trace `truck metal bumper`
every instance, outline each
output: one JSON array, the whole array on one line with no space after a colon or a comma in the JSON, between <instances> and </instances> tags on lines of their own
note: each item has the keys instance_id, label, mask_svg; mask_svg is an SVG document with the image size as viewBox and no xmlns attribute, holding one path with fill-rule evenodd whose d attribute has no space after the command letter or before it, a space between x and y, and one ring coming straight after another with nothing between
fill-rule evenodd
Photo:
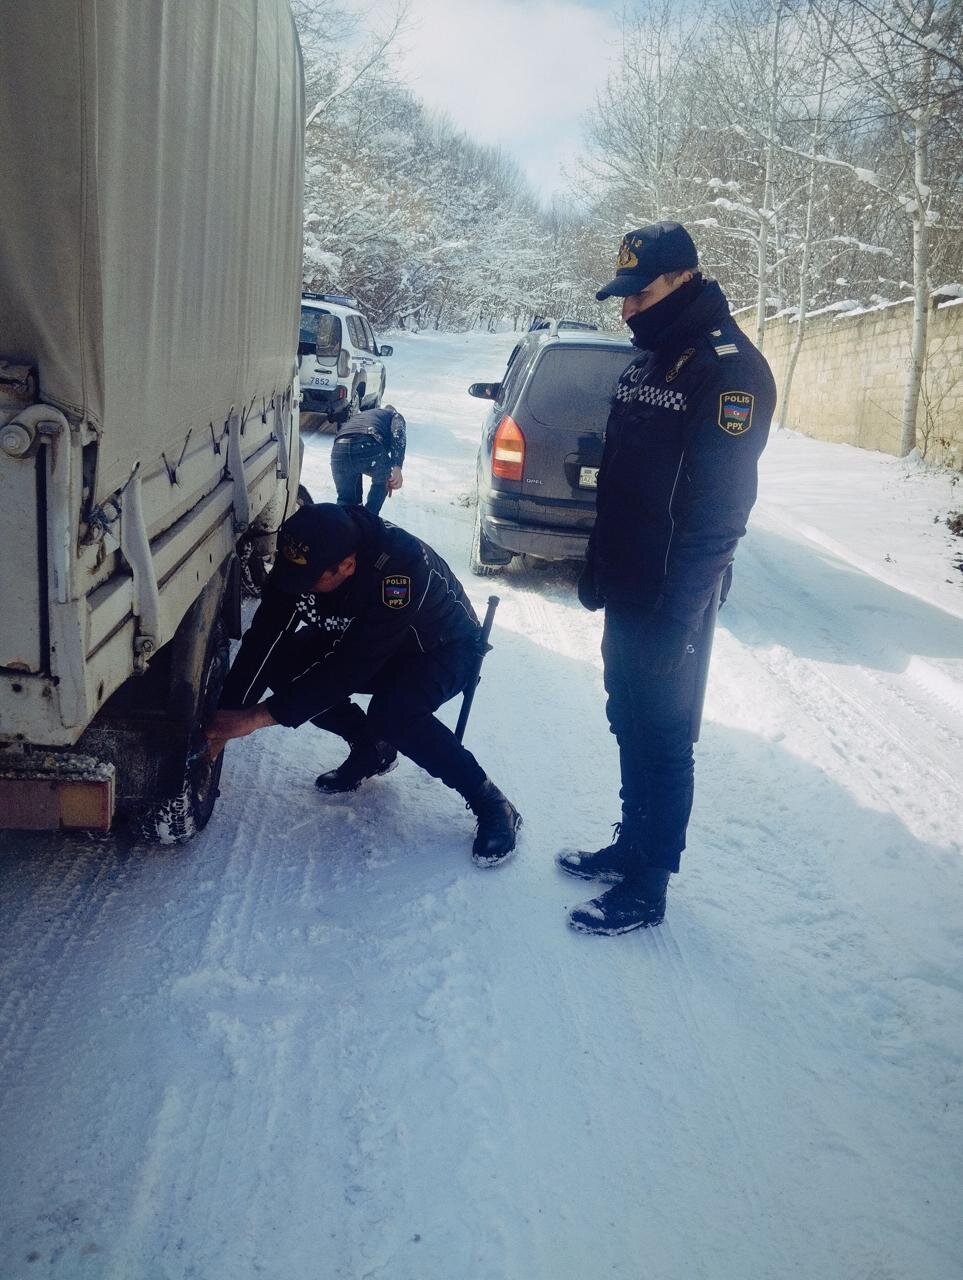
<instances>
[{"instance_id":1,"label":"truck metal bumper","mask_svg":"<svg viewBox=\"0 0 963 1280\"><path fill-rule=\"evenodd\" d=\"M115 770L114 765L72 753L2 751L0 755L0 827L20 830L68 829L109 830L114 815L115 797Z\"/></svg>"}]
</instances>

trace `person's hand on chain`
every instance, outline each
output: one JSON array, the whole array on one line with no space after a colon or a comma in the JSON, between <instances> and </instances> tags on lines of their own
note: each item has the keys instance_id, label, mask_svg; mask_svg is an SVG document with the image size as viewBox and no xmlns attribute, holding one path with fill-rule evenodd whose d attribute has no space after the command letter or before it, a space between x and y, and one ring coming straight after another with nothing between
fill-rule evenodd
<instances>
[{"instance_id":1,"label":"person's hand on chain","mask_svg":"<svg viewBox=\"0 0 963 1280\"><path fill-rule=\"evenodd\" d=\"M204 728L204 736L207 742L209 756L213 762L219 756L227 741L246 736L260 728L277 723L264 703L251 708L235 710L223 709L216 711Z\"/></svg>"}]
</instances>

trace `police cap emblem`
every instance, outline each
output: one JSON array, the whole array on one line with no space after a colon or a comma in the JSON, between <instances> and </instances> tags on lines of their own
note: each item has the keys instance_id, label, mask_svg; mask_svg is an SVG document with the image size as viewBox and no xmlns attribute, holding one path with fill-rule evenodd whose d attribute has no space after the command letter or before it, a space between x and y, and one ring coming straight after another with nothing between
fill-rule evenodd
<instances>
[{"instance_id":1,"label":"police cap emblem","mask_svg":"<svg viewBox=\"0 0 963 1280\"><path fill-rule=\"evenodd\" d=\"M638 259L628 238L624 237L621 243L617 260L617 267L620 269L631 268L638 265Z\"/></svg>"},{"instance_id":2,"label":"police cap emblem","mask_svg":"<svg viewBox=\"0 0 963 1280\"><path fill-rule=\"evenodd\" d=\"M310 549L305 543L290 537L285 537L282 544L282 553L285 559L293 564L301 566L307 566Z\"/></svg>"}]
</instances>

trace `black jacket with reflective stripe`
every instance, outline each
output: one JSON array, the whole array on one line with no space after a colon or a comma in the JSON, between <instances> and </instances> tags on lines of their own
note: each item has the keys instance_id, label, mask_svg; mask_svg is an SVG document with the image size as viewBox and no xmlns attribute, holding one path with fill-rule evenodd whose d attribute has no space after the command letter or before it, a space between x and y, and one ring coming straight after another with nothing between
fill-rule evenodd
<instances>
[{"instance_id":1,"label":"black jacket with reflective stripe","mask_svg":"<svg viewBox=\"0 0 963 1280\"><path fill-rule=\"evenodd\" d=\"M774 380L764 358L731 317L725 296L715 281L707 281L700 293L667 330L658 351L642 352L623 372L612 402L598 482L597 518L588 553L598 591L608 601L635 602L660 609L685 623L697 625L744 532L757 492L757 463L768 437L776 397Z\"/></svg>"},{"instance_id":2,"label":"black jacket with reflective stripe","mask_svg":"<svg viewBox=\"0 0 963 1280\"><path fill-rule=\"evenodd\" d=\"M356 572L335 591L294 596L277 590L270 575L263 589L262 600L243 639L224 686L220 705L235 708L255 705L266 690L268 661L283 638L304 624L317 635L317 660L285 685L275 689L266 703L278 723L297 726L365 687L388 661L405 653L426 652L456 641L479 641L479 621L458 579L432 548L409 533L361 509L351 509L364 528Z\"/></svg>"},{"instance_id":3,"label":"black jacket with reflective stripe","mask_svg":"<svg viewBox=\"0 0 963 1280\"><path fill-rule=\"evenodd\" d=\"M357 436L369 436L377 440L388 452L390 466L403 466L406 450L406 422L403 416L395 411L381 407L355 413L337 428L336 439L341 439Z\"/></svg>"}]
</instances>

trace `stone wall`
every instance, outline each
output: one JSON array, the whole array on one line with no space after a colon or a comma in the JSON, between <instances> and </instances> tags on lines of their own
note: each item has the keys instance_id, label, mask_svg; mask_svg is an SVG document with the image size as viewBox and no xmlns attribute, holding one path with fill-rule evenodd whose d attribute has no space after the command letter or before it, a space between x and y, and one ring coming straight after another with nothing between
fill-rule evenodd
<instances>
[{"instance_id":1,"label":"stone wall","mask_svg":"<svg viewBox=\"0 0 963 1280\"><path fill-rule=\"evenodd\" d=\"M908 301L861 313L822 312L808 317L803 344L795 370L788 411L780 404L776 414L786 425L819 439L897 454L899 450L900 416L911 341L912 303ZM919 447L928 461L963 468L963 303L936 296L930 308L927 364L917 426ZM764 351L773 369L780 398L788 359L797 332L793 318L782 316L767 321ZM749 309L735 316L745 332L754 338L755 312Z\"/></svg>"}]
</instances>

